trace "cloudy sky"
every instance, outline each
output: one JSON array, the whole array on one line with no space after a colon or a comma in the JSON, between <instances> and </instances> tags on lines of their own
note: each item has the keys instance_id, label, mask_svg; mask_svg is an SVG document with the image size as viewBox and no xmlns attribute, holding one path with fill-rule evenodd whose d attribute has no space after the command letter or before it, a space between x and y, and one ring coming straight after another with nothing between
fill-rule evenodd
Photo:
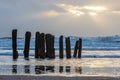
<instances>
[{"instance_id":1,"label":"cloudy sky","mask_svg":"<svg viewBox=\"0 0 120 80\"><path fill-rule=\"evenodd\" d=\"M30 31L32 32L32 36L34 36L35 32L38 31L47 33L51 33L57 36L61 35L61 34L65 35L78 36L103 36L120 35L120 4L120 0L0 0L0 37L4 37L11 36L11 30L15 28L16 29L18 29L18 35L20 36L24 36L25 32L26 31Z\"/></svg>"}]
</instances>

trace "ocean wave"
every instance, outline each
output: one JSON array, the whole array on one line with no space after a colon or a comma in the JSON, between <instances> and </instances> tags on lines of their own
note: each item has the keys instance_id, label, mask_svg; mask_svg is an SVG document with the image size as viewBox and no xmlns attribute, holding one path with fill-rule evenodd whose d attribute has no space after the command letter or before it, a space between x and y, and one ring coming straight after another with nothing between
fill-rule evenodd
<instances>
[{"instance_id":1,"label":"ocean wave","mask_svg":"<svg viewBox=\"0 0 120 80\"><path fill-rule=\"evenodd\" d=\"M120 50L120 36L108 36L104 37L84 37L82 38L83 40L82 44L83 50ZM11 38L7 39L9 38L0 38L0 50L12 50L12 42ZM19 50L23 50L24 48L24 39L22 38L18 38L17 49ZM70 36L71 42L71 50L74 50L74 48L76 40L80 39L78 38L80 37ZM55 39L55 43L54 47L55 45L55 50L59 50L59 39L57 36ZM30 48L30 50L34 50L35 48L35 39L31 39ZM63 40L64 44L64 51L66 46L65 43L65 36L64 38L64 42Z\"/></svg>"}]
</instances>

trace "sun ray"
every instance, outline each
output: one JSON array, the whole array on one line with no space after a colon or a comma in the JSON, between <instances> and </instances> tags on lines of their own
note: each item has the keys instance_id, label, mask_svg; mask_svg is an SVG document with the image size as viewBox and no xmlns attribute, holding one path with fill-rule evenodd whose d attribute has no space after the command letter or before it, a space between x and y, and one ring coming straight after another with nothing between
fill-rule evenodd
<instances>
[{"instance_id":1,"label":"sun ray","mask_svg":"<svg viewBox=\"0 0 120 80\"><path fill-rule=\"evenodd\" d=\"M82 6L69 5L65 4L60 4L59 7L63 8L63 9L69 13L70 13L77 16L85 15L89 14L87 15L93 16L97 16L95 15L100 14L108 10L107 9L107 8L103 6L86 6L88 5Z\"/></svg>"},{"instance_id":2,"label":"sun ray","mask_svg":"<svg viewBox=\"0 0 120 80\"><path fill-rule=\"evenodd\" d=\"M89 15L94 16L96 16L98 14L94 12L89 12Z\"/></svg>"}]
</instances>

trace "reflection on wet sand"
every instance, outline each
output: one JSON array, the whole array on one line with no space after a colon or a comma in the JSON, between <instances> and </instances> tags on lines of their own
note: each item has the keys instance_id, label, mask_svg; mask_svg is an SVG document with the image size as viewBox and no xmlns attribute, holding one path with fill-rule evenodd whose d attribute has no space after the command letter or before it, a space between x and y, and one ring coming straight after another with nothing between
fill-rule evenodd
<instances>
[{"instance_id":1,"label":"reflection on wet sand","mask_svg":"<svg viewBox=\"0 0 120 80\"><path fill-rule=\"evenodd\" d=\"M46 66L46 71L49 72L54 73L54 66Z\"/></svg>"},{"instance_id":2,"label":"reflection on wet sand","mask_svg":"<svg viewBox=\"0 0 120 80\"><path fill-rule=\"evenodd\" d=\"M45 72L45 67L40 65L36 65L35 68L35 74L44 74Z\"/></svg>"},{"instance_id":3,"label":"reflection on wet sand","mask_svg":"<svg viewBox=\"0 0 120 80\"><path fill-rule=\"evenodd\" d=\"M56 73L61 73L59 74L65 73L69 73L74 72L72 73L77 73L81 74L82 72L82 67L78 67L64 66L50 66L38 65L34 66L26 65L12 65L12 73L17 74L18 72L18 66L19 66L23 67L24 71L23 73L25 74L29 74L32 73L31 70L34 70L34 73L37 74L43 74Z\"/></svg>"},{"instance_id":4,"label":"reflection on wet sand","mask_svg":"<svg viewBox=\"0 0 120 80\"><path fill-rule=\"evenodd\" d=\"M82 67L75 67L75 72L81 74L82 74Z\"/></svg>"},{"instance_id":5,"label":"reflection on wet sand","mask_svg":"<svg viewBox=\"0 0 120 80\"><path fill-rule=\"evenodd\" d=\"M66 72L69 73L70 73L71 66L70 68L70 66L66 66Z\"/></svg>"},{"instance_id":6,"label":"reflection on wet sand","mask_svg":"<svg viewBox=\"0 0 120 80\"><path fill-rule=\"evenodd\" d=\"M30 65L24 65L24 72L28 74L30 73Z\"/></svg>"},{"instance_id":7,"label":"reflection on wet sand","mask_svg":"<svg viewBox=\"0 0 120 80\"><path fill-rule=\"evenodd\" d=\"M63 66L59 66L59 72L62 73L63 73Z\"/></svg>"},{"instance_id":8,"label":"reflection on wet sand","mask_svg":"<svg viewBox=\"0 0 120 80\"><path fill-rule=\"evenodd\" d=\"M0 74L10 74L25 75L30 75L28 74L33 75L59 75L57 76L62 75L74 75L78 76L87 75L101 75L99 76L106 75L116 75L114 76L118 75L119 77L120 71L120 67L93 67L77 66L73 66L57 65L56 66L50 65L49 66L43 65L1 65L0 68Z\"/></svg>"},{"instance_id":9,"label":"reflection on wet sand","mask_svg":"<svg viewBox=\"0 0 120 80\"><path fill-rule=\"evenodd\" d=\"M12 72L13 74L17 74L17 65L12 65Z\"/></svg>"}]
</instances>

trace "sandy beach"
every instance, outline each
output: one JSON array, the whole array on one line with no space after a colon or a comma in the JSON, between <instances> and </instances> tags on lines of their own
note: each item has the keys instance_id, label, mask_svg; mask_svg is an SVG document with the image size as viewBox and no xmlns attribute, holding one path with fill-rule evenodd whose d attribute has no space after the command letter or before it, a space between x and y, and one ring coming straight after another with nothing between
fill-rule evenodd
<instances>
[{"instance_id":1,"label":"sandy beach","mask_svg":"<svg viewBox=\"0 0 120 80\"><path fill-rule=\"evenodd\" d=\"M120 80L120 58L115 57L113 58L109 58L105 56L107 54L108 56L108 52L111 56L111 54L118 55L118 54L120 51L86 51L88 52L84 52L84 55L86 56L90 56L88 55L92 53L95 54L100 54L100 59L99 57L97 58L92 57L92 58L87 57L81 58L83 59L77 59L71 58L73 59L69 59L63 58L65 59L59 59L58 57L55 59L50 60L48 59L43 60L39 59L38 60L34 59L34 56L30 56L30 60L28 61L24 60L24 57L20 55L17 61L13 61L12 58L12 56L7 56L1 55L0 58L0 80Z\"/></svg>"},{"instance_id":2,"label":"sandy beach","mask_svg":"<svg viewBox=\"0 0 120 80\"><path fill-rule=\"evenodd\" d=\"M10 75L12 76L8 75L0 75L0 80L120 80L120 77L106 77L98 76L94 77L90 76L80 77L69 77L55 76L32 76L18 75Z\"/></svg>"}]
</instances>

